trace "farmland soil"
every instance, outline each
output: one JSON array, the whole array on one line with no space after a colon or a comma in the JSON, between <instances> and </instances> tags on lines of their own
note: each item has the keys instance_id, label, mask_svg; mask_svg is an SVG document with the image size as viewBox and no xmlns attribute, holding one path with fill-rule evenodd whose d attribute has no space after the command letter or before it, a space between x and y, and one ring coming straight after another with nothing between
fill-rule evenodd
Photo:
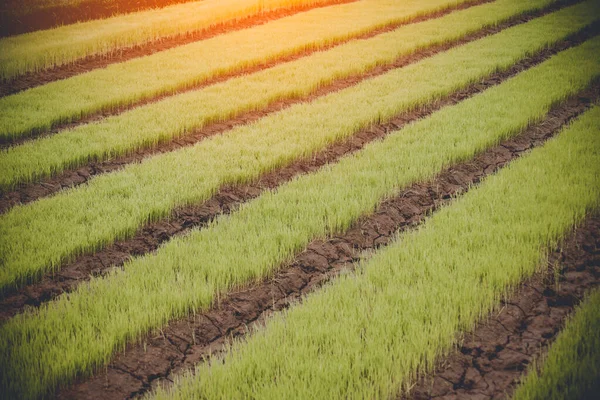
<instances>
[{"instance_id":1,"label":"farmland soil","mask_svg":"<svg viewBox=\"0 0 600 400\"><path fill-rule=\"evenodd\" d=\"M244 336L254 324L264 324L266 317L298 301L344 270L352 269L355 262L369 250L385 245L396 236L396 232L410 229L423 222L426 216L470 188L474 184L532 148L542 144L570 120L588 108L600 96L600 85L593 88L554 108L543 121L528 128L518 136L480 154L472 160L447 169L431 181L413 185L381 204L373 214L362 218L343 234L324 240L313 241L288 264L283 266L272 278L261 283L229 292L208 311L175 322L143 339L141 343L128 345L125 351L116 355L108 367L89 379L83 379L68 388L64 388L57 393L57 398L133 398L147 393L158 384L169 384L175 375L208 358L221 355L233 338ZM558 292L556 304L562 304L571 292L578 293L580 280L575 279L571 285L563 284ZM510 303L520 304L520 291ZM579 253L565 256L559 260L579 257ZM554 320L543 320L549 324ZM550 330L559 329L553 325Z\"/></svg>"},{"instance_id":2,"label":"farmland soil","mask_svg":"<svg viewBox=\"0 0 600 400\"><path fill-rule=\"evenodd\" d=\"M600 285L600 214L595 214L587 219L549 258L549 270L537 274L520 287L515 294L502 302L500 310L491 315L463 338L456 350L442 360L433 374L420 378L409 394L400 398L405 399L502 399L510 396L534 360L544 354L565 323L565 319L582 300L586 292Z\"/></svg>"},{"instance_id":3,"label":"farmland soil","mask_svg":"<svg viewBox=\"0 0 600 400\"><path fill-rule=\"evenodd\" d=\"M64 79L110 65L149 55L176 47L206 39L230 32L264 24L268 22L311 9L323 7L315 6L284 10L271 11L256 17L252 17L223 24L201 31L170 37L163 38L146 44L125 48L117 49L111 53L100 55L94 55L66 64L36 72L26 74L4 81L0 81L0 97L9 95L54 81ZM236 76L247 74L268 68L280 63L292 61L306 56L318 51L325 50L353 40L369 38L396 29L400 26L437 18L452 12L468 8L472 6L489 2L494 0L472 0L472 1L451 7L445 10L416 17L408 22L403 22L389 25L352 38L348 38L335 44L331 44L320 49L306 50L298 54L283 57L235 72L201 84L185 88L175 93L193 90ZM112 111L113 115L131 107L148 103L143 101L126 107L122 107ZM575 3L582 0L566 0L550 7L557 9L568 3ZM332 4L352 3L358 0L332 0Z\"/></svg>"},{"instance_id":4,"label":"farmland soil","mask_svg":"<svg viewBox=\"0 0 600 400\"><path fill-rule=\"evenodd\" d=\"M145 158L156 154L170 152L183 147L191 146L208 137L226 132L238 126L251 123L299 102L312 101L327 94L353 86L366 79L377 76L396 68L400 68L431 56L460 44L458 42L424 50L407 57L402 57L390 65L377 67L365 74L338 80L331 84L320 88L311 94L300 98L277 101L260 110L247 112L222 122L213 123L175 139L157 145L151 148L138 149L129 154L97 162L91 162L84 166L64 171L58 175L38 182L23 184L11 191L0 193L0 214L4 213L17 204L25 204L50 195L64 189L77 186L87 182L97 175L118 170L129 164L139 162ZM462 99L546 60L559 52L581 43L600 32L600 22L555 45L519 62L505 72L497 73L478 84L449 96L450 100L455 99ZM503 25L488 29L458 41L464 43L496 32L506 27ZM519 24L531 19L533 15L519 18ZM432 110L449 103L442 101ZM518 22L512 20L511 25ZM95 116L95 120L102 119Z\"/></svg>"}]
</instances>

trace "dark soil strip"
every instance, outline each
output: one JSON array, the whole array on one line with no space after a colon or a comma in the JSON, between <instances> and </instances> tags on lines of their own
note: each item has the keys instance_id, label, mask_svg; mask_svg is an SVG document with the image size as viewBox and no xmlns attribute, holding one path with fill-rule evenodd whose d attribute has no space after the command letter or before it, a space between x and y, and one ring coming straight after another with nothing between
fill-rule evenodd
<instances>
[{"instance_id":1,"label":"dark soil strip","mask_svg":"<svg viewBox=\"0 0 600 400\"><path fill-rule=\"evenodd\" d=\"M250 123L302 101L312 101L317 98L333 92L355 85L363 80L377 76L396 68L400 68L456 46L502 30L506 25L501 25L494 28L490 28L454 43L421 51L410 56L400 58L390 65L376 67L368 73L339 80L329 85L322 87L308 96L277 101L261 110L247 112L223 122L216 122L178 138L158 145L152 148L139 149L129 154L100 162L91 162L84 166L65 171L54 177L44 179L40 182L23 184L11 192L0 193L0 214L4 213L17 204L25 204L53 194L63 189L77 186L87 182L96 175L115 171L121 169L129 164L139 162L150 155L173 151L186 146L191 146L208 137L226 132L238 126ZM565 49L581 43L600 31L600 24L597 23L548 49L543 50L534 56L518 63L506 73L496 75L497 79L515 74L526 68L546 60L553 55ZM506 24L514 24L532 19L534 16L525 16Z\"/></svg>"},{"instance_id":2,"label":"dark soil strip","mask_svg":"<svg viewBox=\"0 0 600 400\"><path fill-rule=\"evenodd\" d=\"M131 257L154 251L163 243L176 235L184 233L193 227L203 226L221 214L230 212L242 203L258 196L263 190L276 187L299 174L313 172L325 164L334 162L343 156L359 150L367 143L384 136L390 131L400 128L407 123L424 117L445 106L454 104L499 83L523 70L539 63L561 48L568 47L572 42L566 42L554 49L550 49L517 64L507 71L497 73L478 83L418 110L401 114L387 123L373 126L340 143L334 144L310 158L298 160L290 165L267 174L257 181L244 185L226 186L219 191L217 195L203 204L181 208L173 212L170 217L143 227L130 239L122 240L92 254L81 255L54 274L45 274L39 282L30 284L5 295L0 301L0 322L20 312L27 306L36 307L66 291L72 291L80 282L88 280L92 276L104 273L111 268L120 266Z\"/></svg>"},{"instance_id":3,"label":"dark soil strip","mask_svg":"<svg viewBox=\"0 0 600 400\"><path fill-rule=\"evenodd\" d=\"M515 295L502 302L502 308L465 337L459 347L441 362L435 374L420 379L406 399L502 399L511 394L528 367L554 340L564 324L566 317L583 298L585 292L600 285L600 214L596 214L586 220L549 258L550 271L537 274L520 288Z\"/></svg>"},{"instance_id":4,"label":"dark soil strip","mask_svg":"<svg viewBox=\"0 0 600 400\"><path fill-rule=\"evenodd\" d=\"M27 73L4 81L0 79L0 97L9 95L54 81L64 79L96 69L105 67L111 64L123 62L194 42L211 38L219 35L260 25L279 19L314 9L340 4L351 3L358 0L332 0L327 4L308 6L303 6L279 9L222 23L205 29L167 37L160 38L151 42L125 48L118 48L109 53L97 55L93 55L62 65L35 72ZM252 70L248 69L235 74L240 75ZM272 62L260 68L265 68L277 62Z\"/></svg>"},{"instance_id":5,"label":"dark soil strip","mask_svg":"<svg viewBox=\"0 0 600 400\"><path fill-rule=\"evenodd\" d=\"M385 245L395 237L396 232L410 229L423 222L426 216L485 177L532 148L541 145L571 119L588 108L600 96L600 84L594 88L554 108L544 121L529 128L515 138L504 142L467 162L456 165L444 171L430 182L415 184L380 205L374 214L362 218L343 234L325 241L314 241L289 264L283 267L272 279L228 294L209 311L172 323L158 333L146 337L141 344L129 345L123 353L117 355L106 369L90 379L79 382L59 393L59 398L131 398L146 393L158 384L171 381L174 375L210 357L220 354L232 338L244 336L253 323L262 323L269 314L283 309L316 289L343 270L350 269L365 251Z\"/></svg>"}]
</instances>

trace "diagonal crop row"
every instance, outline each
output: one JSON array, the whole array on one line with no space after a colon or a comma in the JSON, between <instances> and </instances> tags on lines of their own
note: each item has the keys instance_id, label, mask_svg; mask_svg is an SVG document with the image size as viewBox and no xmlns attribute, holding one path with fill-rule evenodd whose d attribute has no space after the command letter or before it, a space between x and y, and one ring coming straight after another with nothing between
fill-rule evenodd
<instances>
[{"instance_id":1,"label":"diagonal crop row","mask_svg":"<svg viewBox=\"0 0 600 400\"><path fill-rule=\"evenodd\" d=\"M515 400L575 399L592 399L600 393L600 334L600 290L594 290L578 308L575 313L550 349L546 357L541 360L541 371L536 371L535 366L529 373L523 383L517 390L513 398Z\"/></svg>"},{"instance_id":2,"label":"diagonal crop row","mask_svg":"<svg viewBox=\"0 0 600 400\"><path fill-rule=\"evenodd\" d=\"M479 31L460 40L459 42L420 51L405 58L402 57L390 65L379 66L365 74L336 81L329 85L320 88L306 97L299 99L290 99L277 101L260 110L247 112L222 122L208 124L204 128L191 131L184 136L156 145L156 147L139 149L131 153L97 162L92 161L78 167L69 168L55 176L30 183L18 185L14 190L0 193L0 214L4 214L14 206L27 204L61 191L81 185L100 175L120 170L131 163L138 163L153 155L173 151L196 144L208 137L224 133L238 126L249 124L301 101L308 101L354 85L368 78L380 75L392 69L402 67L456 46L496 33L508 27L529 21L535 17L529 14L505 23ZM416 118L421 118L446 105L455 103L502 81L546 60L559 52L582 43L597 34L600 24L594 23L573 35L552 44L548 47L518 61L509 68L489 75L483 80L462 88L420 108L398 114L388 121L370 126L367 130L361 130L351 137L320 150L318 153L328 152L330 148L342 147L345 142L353 142L357 138L363 138L361 132L387 132L400 127ZM284 168L294 167L291 163Z\"/></svg>"},{"instance_id":3,"label":"diagonal crop row","mask_svg":"<svg viewBox=\"0 0 600 400\"><path fill-rule=\"evenodd\" d=\"M272 63L287 57L298 56L333 46L387 27L399 26L421 16L449 8L459 3L466 3L471 0L412 0L402 7L398 7L395 0L367 0L349 4L323 8L285 18L252 28L230 33L117 64L35 88L0 99L0 139L5 141L47 130L56 124L76 120L91 114L137 103L162 95L169 95L179 91L199 86L225 76L229 76ZM533 0L542 4L552 4L554 0Z\"/></svg>"},{"instance_id":4,"label":"diagonal crop row","mask_svg":"<svg viewBox=\"0 0 600 400\"><path fill-rule=\"evenodd\" d=\"M119 14L138 12L150 9L155 9L198 0L137 0L133 2L126 0L30 0L26 1L18 0L4 0L5 7L0 17L0 37L16 35L44 29L50 29L59 26L83 22L91 20L114 17Z\"/></svg>"},{"instance_id":5,"label":"diagonal crop row","mask_svg":"<svg viewBox=\"0 0 600 400\"><path fill-rule=\"evenodd\" d=\"M0 187L13 188L19 184L58 174L69 168L124 155L141 148L153 147L203 128L212 123L227 120L246 112L263 109L278 101L303 98L335 81L368 72L378 66L398 62L406 64L406 58L422 48L450 43L491 25L495 25L535 8L537 4L513 0L498 0L493 3L475 7L437 19L407 26L372 38L348 43L327 51L314 54L305 58L250 75L237 78L196 91L169 98L93 124L83 125L46 138L28 142L0 153ZM548 41L576 32L599 18L600 6L597 1L588 1L539 19L539 30L546 30ZM64 153L65 147L73 150Z\"/></svg>"},{"instance_id":6,"label":"diagonal crop row","mask_svg":"<svg viewBox=\"0 0 600 400\"><path fill-rule=\"evenodd\" d=\"M541 267L531 278L522 283L515 293L502 300L497 309L481 321L474 330L460 336L455 350L439 359L434 375L423 375L408 392L401 396L401 400L440 400L455 396L463 398L482 396L493 398L509 398L523 379L524 371L535 366L536 360L557 338L567 319L583 301L590 290L597 290L600 286L600 213L594 212L572 231L548 256L548 268ZM584 396L546 396L539 399L575 399L589 398ZM570 389L585 388L571 383ZM565 368L564 372L578 370Z\"/></svg>"},{"instance_id":7,"label":"diagonal crop row","mask_svg":"<svg viewBox=\"0 0 600 400\"><path fill-rule=\"evenodd\" d=\"M165 8L118 16L101 20L58 27L54 29L35 32L0 39L0 46L3 50L0 54L0 79L6 80L19 75L69 63L79 59L94 55L110 54L124 48L140 45L175 35L183 35L208 29L230 21L279 9L308 8L320 7L345 2L338 0L267 0L259 3L253 0L203 0Z\"/></svg>"},{"instance_id":8,"label":"diagonal crop row","mask_svg":"<svg viewBox=\"0 0 600 400\"><path fill-rule=\"evenodd\" d=\"M44 29L46 32L37 32L19 36L12 41L0 41L0 46L7 45L9 51L15 51L10 45L20 44L30 51L37 52L37 59L43 58L43 51L58 51L61 55L68 54L86 56L86 44L88 51L95 49L105 52L111 52L124 45L130 46L169 36L186 34L195 30L209 29L220 24L266 13L276 10L294 10L339 3L344 1L312 0L270 0L258 2L250 0L201 1L187 0L138 0L134 2L123 0L26 0L7 0L7 10L0 17L0 37ZM66 48L69 44L78 46L78 51L67 52ZM51 28L52 35L50 43L43 41ZM109 32L117 32L124 37L119 38ZM176 3L188 3L177 7ZM96 19L101 21L81 22ZM168 23L177 19L177 24ZM45 46L39 46L42 40ZM74 41L74 36L80 40Z\"/></svg>"},{"instance_id":9,"label":"diagonal crop row","mask_svg":"<svg viewBox=\"0 0 600 400\"><path fill-rule=\"evenodd\" d=\"M121 63L133 59L146 56L180 46L214 37L220 35L257 26L315 8L353 2L358 0L332 0L336 3L317 5L308 5L291 8L279 8L250 15L246 17L230 20L214 25L203 30L189 32L185 34L159 38L147 43L117 49L110 53L90 55L65 64L55 66L37 71L32 71L4 80L0 80L0 97L3 97L59 80L65 79L114 64ZM557 4L570 4L579 0L560 0ZM435 13L435 15L441 15L454 11L450 9ZM435 16L429 14L414 20L427 19ZM468 7L470 3L460 5L455 9L460 9ZM111 113L117 113L117 110L111 110ZM221 80L227 77L222 75Z\"/></svg>"},{"instance_id":10,"label":"diagonal crop row","mask_svg":"<svg viewBox=\"0 0 600 400\"><path fill-rule=\"evenodd\" d=\"M546 30L539 31L533 21L446 52L399 70L395 70L319 99L309 104L298 104L250 125L240 127L221 136L208 139L194 146L150 158L139 164L131 165L116 173L97 177L84 186L13 209L0 217L0 260L4 268L0 271L0 285L2 289L34 279L45 271L57 269L63 261L75 255L97 249L120 238L132 236L139 226L165 216L176 207L204 201L225 184L251 181L264 173L313 153L356 132L371 123L388 120L399 113L422 105L470 84L496 71L508 69L512 64L549 44ZM573 50L566 51L556 60L568 60L574 56L581 64L578 69L562 73L556 80L569 79L572 86L560 95L567 96L583 89L600 73L600 60L592 56L600 44L600 38L596 38ZM564 68L564 61L553 61L559 68ZM549 95L557 94L551 89Z\"/></svg>"},{"instance_id":11,"label":"diagonal crop row","mask_svg":"<svg viewBox=\"0 0 600 400\"><path fill-rule=\"evenodd\" d=\"M500 85L457 105L443 109L430 117L387 136L383 141L371 144L362 151L316 173L299 178L241 207L238 212L220 219L206 229L193 231L185 237L172 240L155 254L135 259L102 279L94 279L74 292L36 310L15 316L0 327L0 363L6 367L0 373L0 385L9 393L28 398L44 393L79 376L86 375L109 360L113 352L152 329L161 327L170 320L210 306L218 295L236 287L267 276L312 240L345 230L359 217L372 211L383 198L412 183L430 178L445 166L466 159L504 139L513 136L530 124L544 117L552 105L588 86L600 73L596 55L600 42L598 38L564 52ZM329 101L327 105L335 110L335 102ZM585 196L576 196L582 202Z\"/></svg>"},{"instance_id":12,"label":"diagonal crop row","mask_svg":"<svg viewBox=\"0 0 600 400\"><path fill-rule=\"evenodd\" d=\"M197 362L218 356L230 339L244 335L253 324L261 324L270 313L284 309L303 296L316 290L329 280L353 267L352 261L357 260L368 251L391 243L397 232L413 229L426 220L428 214L451 201L452 197L462 194L486 176L543 143L558 132L569 121L589 108L598 98L600 86L594 84L594 90L582 92L553 108L543 120L515 136L463 163L453 165L428 182L420 182L405 188L380 204L372 214L362 217L348 230L325 240L314 240L290 261L285 263L273 276L254 284L230 291L207 310L186 317L142 338L140 343L132 343L113 357L105 370L98 371L92 378L79 380L73 385L60 391L57 398L87 398L97 393L124 398L132 398L147 393L160 382L167 383L183 370L192 368Z\"/></svg>"},{"instance_id":13,"label":"diagonal crop row","mask_svg":"<svg viewBox=\"0 0 600 400\"><path fill-rule=\"evenodd\" d=\"M310 398L386 398L407 388L419 372L431 369L438 357L451 349L457 333L472 329L481 316L490 312L507 292L533 273L554 246L591 211L600 207L600 164L596 162L600 154L600 107L594 107L542 148L516 161L446 208L433 215L422 229L399 236L396 243L387 247L362 264L357 273L343 276L297 306L268 321L266 328L258 331L244 343L237 343L222 361L200 366L194 376L186 376L171 393L160 392L156 399L219 398L224 392L233 399L246 397L299 399Z\"/></svg>"}]
</instances>

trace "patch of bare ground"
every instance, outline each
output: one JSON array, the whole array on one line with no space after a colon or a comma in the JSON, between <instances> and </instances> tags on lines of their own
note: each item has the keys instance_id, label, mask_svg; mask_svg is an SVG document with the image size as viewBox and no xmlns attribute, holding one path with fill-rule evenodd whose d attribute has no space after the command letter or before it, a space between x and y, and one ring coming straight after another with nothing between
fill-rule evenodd
<instances>
[{"instance_id":1,"label":"patch of bare ground","mask_svg":"<svg viewBox=\"0 0 600 400\"><path fill-rule=\"evenodd\" d=\"M333 0L326 5L307 6L271 11L255 16L224 23L208 29L162 38L148 43L126 48L120 48L106 54L89 56L66 64L18 76L4 81L0 80L0 97L12 94L58 80L60 80L114 64L149 55L194 42L208 39L223 34L264 24L271 21L314 9L337 4L351 3L358 0ZM187 91L193 90L231 78L269 68L277 64L292 61L306 56L318 51L326 50L352 40L369 38L396 29L401 26L420 22L441 17L452 12L489 2L494 0L473 0L461 4L453 5L443 10L419 16L407 21L392 23L384 27L339 41L317 49L307 49L302 52L263 62L257 66L249 67L229 73L225 73L213 79L183 88L173 93L155 98L151 101ZM119 107L98 113L94 116L118 114L129 108L149 103L145 100L125 107ZM569 3L575 3L582 0L564 0L551 7L555 9ZM67 123L59 126L68 126Z\"/></svg>"},{"instance_id":2,"label":"patch of bare ground","mask_svg":"<svg viewBox=\"0 0 600 400\"><path fill-rule=\"evenodd\" d=\"M538 273L521 286L514 294L502 302L500 310L494 313L464 337L457 349L441 361L433 374L421 378L403 399L502 399L510 396L534 359L546 351L564 325L565 319L582 300L586 292L599 286L600 282L600 213L591 216L579 227L549 257L549 270Z\"/></svg>"},{"instance_id":3,"label":"patch of bare ground","mask_svg":"<svg viewBox=\"0 0 600 400\"><path fill-rule=\"evenodd\" d=\"M279 311L298 301L344 270L352 269L355 262L368 250L385 245L395 237L396 232L410 229L424 221L425 217L490 174L531 149L542 144L570 120L587 109L600 96L600 84L553 108L543 121L530 127L514 138L506 141L476 156L473 160L450 167L428 182L415 184L382 203L373 214L362 218L343 234L324 240L313 241L288 264L283 266L273 277L257 284L227 293L209 310L172 323L159 331L145 337L140 343L128 345L125 351L116 355L107 368L89 379L83 379L73 385L58 392L58 398L134 398L146 393L159 384L169 384L176 374L223 352L232 339L245 335L253 324L262 324L270 313Z\"/></svg>"},{"instance_id":4,"label":"patch of bare ground","mask_svg":"<svg viewBox=\"0 0 600 400\"><path fill-rule=\"evenodd\" d=\"M4 213L17 204L25 204L53 194L62 190L84 184L97 175L122 169L128 164L140 162L144 159L153 155L173 151L183 147L192 146L208 137L224 133L238 126L248 124L300 102L309 102L326 95L355 85L366 79L381 75L393 69L401 68L451 48L497 32L508 27L534 19L535 15L527 15L501 25L489 28L455 42L422 50L411 55L399 58L392 64L376 67L367 73L338 80L329 85L324 86L307 96L277 101L260 110L246 112L225 121L212 123L203 128L190 132L184 136L160 143L151 148L142 148L125 155L102 161L92 161L83 166L65 171L53 177L44 179L38 182L22 184L12 191L0 193L0 214ZM462 99L476 92L544 61L561 51L577 45L594 36L600 31L600 24L595 24L578 33L517 63L509 70L496 74L465 90L458 92L448 97ZM439 105L444 105L444 102L438 102Z\"/></svg>"}]
</instances>

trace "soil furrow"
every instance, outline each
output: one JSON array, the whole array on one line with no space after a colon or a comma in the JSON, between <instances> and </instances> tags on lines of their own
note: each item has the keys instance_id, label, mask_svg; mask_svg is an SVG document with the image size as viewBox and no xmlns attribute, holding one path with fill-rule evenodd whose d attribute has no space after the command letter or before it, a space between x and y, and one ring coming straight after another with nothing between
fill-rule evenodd
<instances>
[{"instance_id":1,"label":"soil furrow","mask_svg":"<svg viewBox=\"0 0 600 400\"><path fill-rule=\"evenodd\" d=\"M350 3L358 0L332 0L331 4L325 5L307 6L267 12L262 15L221 24L215 27L182 35L163 38L146 44L124 48L119 48L108 54L94 55L66 64L43 70L18 76L0 83L0 97L9 95L54 81L64 79L110 65L149 55L194 42L208 39L223 34L256 26L299 13L336 4ZM230 78L234 76L239 76L271 67L277 64L290 61L304 57L317 51L325 50L353 40L369 38L396 29L400 26L437 18L452 12L494 0L473 0L466 3L452 6L447 9L416 17L408 21L393 24L322 47L318 49L304 51L294 55L282 57L275 60L265 62L255 67L249 67L196 85L181 89L175 93L192 90ZM118 108L111 113L121 113L125 108ZM565 0L565 3L576 3L576 0ZM136 105L145 103L140 101Z\"/></svg>"},{"instance_id":2,"label":"soil furrow","mask_svg":"<svg viewBox=\"0 0 600 400\"><path fill-rule=\"evenodd\" d=\"M400 114L387 123L372 126L359 132L351 138L331 146L307 159L301 159L289 165L266 174L256 181L245 185L231 185L223 187L216 195L204 203L181 208L174 211L169 218L144 226L130 239L121 240L92 254L81 255L71 262L65 264L58 272L45 274L40 281L25 286L5 295L0 301L0 322L20 312L28 306L35 307L54 298L64 292L72 291L80 282L89 280L91 276L101 275L112 268L119 267L131 257L155 251L160 245L174 236L185 233L191 228L204 226L218 216L232 211L242 203L258 196L264 190L274 188L300 174L313 172L325 164L334 162L343 156L359 150L366 144L385 135L390 131L398 129L408 123L424 117L445 106L454 104L501 82L523 70L541 62L555 52L574 43L567 41L554 48L522 61L509 70L497 73L480 82L417 110Z\"/></svg>"},{"instance_id":3,"label":"soil furrow","mask_svg":"<svg viewBox=\"0 0 600 400\"><path fill-rule=\"evenodd\" d=\"M549 256L548 269L537 274L526 282L512 295L501 303L500 310L491 315L463 338L456 350L441 360L434 374L420 378L409 394L402 396L402 399L498 399L509 398L533 361L546 351L564 325L565 319L582 300L586 292L600 285L600 214L596 213L588 218L582 225Z\"/></svg>"},{"instance_id":4,"label":"soil furrow","mask_svg":"<svg viewBox=\"0 0 600 400\"><path fill-rule=\"evenodd\" d=\"M191 132L181 137L173 139L150 148L138 149L128 154L103 161L93 161L84 166L67 170L53 177L38 182L23 184L11 192L0 193L0 214L4 213L17 204L25 204L50 195L64 189L81 185L97 175L118 170L129 164L138 162L151 155L173 151L186 146L191 146L208 137L224 133L238 126L251 123L259 119L300 102L309 102L323 96L355 85L364 80L378 76L395 69L409 65L454 47L498 32L511 26L529 21L539 15L535 14L521 17L512 21L482 31L464 38L456 42L423 50L412 55L399 58L392 64L376 67L363 75L350 77L338 80L331 84L324 86L307 96L277 101L263 109L244 113L238 116L225 121L212 123L203 128ZM520 62L506 73L513 75L528 67L546 60L553 55L563 50L581 43L600 32L600 24L596 23L571 37Z\"/></svg>"},{"instance_id":5,"label":"soil furrow","mask_svg":"<svg viewBox=\"0 0 600 400\"><path fill-rule=\"evenodd\" d=\"M345 233L326 240L315 240L271 278L257 284L235 290L222 297L209 311L177 321L143 339L141 343L128 345L125 351L117 355L106 369L93 377L62 389L58 394L58 398L132 398L145 394L157 385L171 382L174 375L210 357L221 354L233 338L245 335L252 324L262 324L270 313L284 309L344 270L352 269L355 262L370 251L394 239L396 232L410 229L423 222L425 217L490 174L534 147L541 145L569 121L584 111L600 98L600 85L596 84L593 88L582 93L553 108L543 121L530 127L514 138L506 141L476 156L473 160L450 167L431 181L412 185L394 197L383 202L373 214L362 218Z\"/></svg>"}]
</instances>

